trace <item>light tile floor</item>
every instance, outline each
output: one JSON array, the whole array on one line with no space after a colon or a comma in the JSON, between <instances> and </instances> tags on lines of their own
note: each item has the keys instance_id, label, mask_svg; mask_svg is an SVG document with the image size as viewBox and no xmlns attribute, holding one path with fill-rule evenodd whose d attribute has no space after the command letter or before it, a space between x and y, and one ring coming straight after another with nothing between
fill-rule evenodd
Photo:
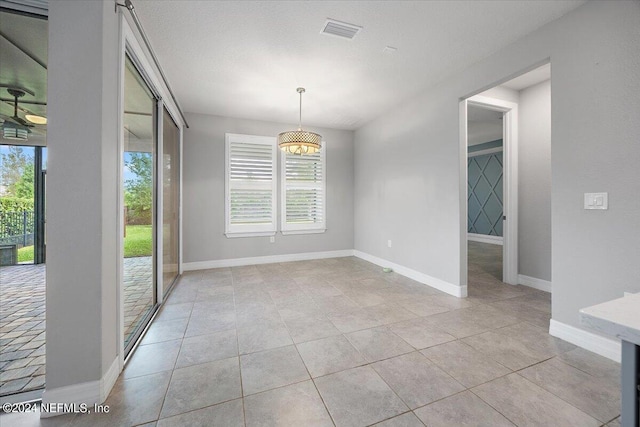
<instances>
[{"instance_id":1,"label":"light tile floor","mask_svg":"<svg viewBox=\"0 0 640 427\"><path fill-rule=\"evenodd\" d=\"M45 380L45 278L46 268L44 264L38 265L21 265L0 267L0 395L5 395L44 388ZM151 306L151 293L152 261L151 257L126 258L124 263L125 311L125 337L130 335Z\"/></svg>"},{"instance_id":2,"label":"light tile floor","mask_svg":"<svg viewBox=\"0 0 640 427\"><path fill-rule=\"evenodd\" d=\"M616 425L620 405L618 364L549 336L544 321L549 322L550 295L532 289L501 284L486 266L472 264L485 255L482 247L472 248L471 264L470 298L460 300L393 273L384 274L379 267L355 258L344 258L219 269L188 273L182 277L108 397L109 415L68 415L40 421L33 415L6 415L2 418L17 425L130 426L339 426L554 426L558 427Z\"/></svg>"}]
</instances>

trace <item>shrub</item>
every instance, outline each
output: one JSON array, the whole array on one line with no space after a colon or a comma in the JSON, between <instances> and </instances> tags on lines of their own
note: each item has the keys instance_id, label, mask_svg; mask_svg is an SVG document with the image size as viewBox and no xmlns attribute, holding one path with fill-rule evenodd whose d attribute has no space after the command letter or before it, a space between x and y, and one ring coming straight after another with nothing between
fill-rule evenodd
<instances>
[{"instance_id":1,"label":"shrub","mask_svg":"<svg viewBox=\"0 0 640 427\"><path fill-rule=\"evenodd\" d=\"M6 197L4 196L0 198L0 211L5 212L10 212L33 211L34 209L34 202L32 198Z\"/></svg>"}]
</instances>

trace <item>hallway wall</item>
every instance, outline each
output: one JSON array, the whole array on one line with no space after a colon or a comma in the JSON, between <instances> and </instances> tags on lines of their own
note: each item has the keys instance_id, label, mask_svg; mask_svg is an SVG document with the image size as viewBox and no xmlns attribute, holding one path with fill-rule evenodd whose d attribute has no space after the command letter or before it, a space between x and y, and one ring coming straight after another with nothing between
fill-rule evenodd
<instances>
[{"instance_id":1,"label":"hallway wall","mask_svg":"<svg viewBox=\"0 0 640 427\"><path fill-rule=\"evenodd\" d=\"M552 233L551 224L551 194L552 190L551 175L551 82L549 80L520 91L519 106L519 195L518 203L519 219L518 249L519 253L519 274L548 281L552 280L551 269Z\"/></svg>"},{"instance_id":2,"label":"hallway wall","mask_svg":"<svg viewBox=\"0 0 640 427\"><path fill-rule=\"evenodd\" d=\"M640 244L640 198L636 197L640 189L636 165L640 158L640 122L634 119L640 115L640 63L636 60L640 53L640 2L589 2L458 74L450 77L357 130L355 134L355 248L458 286L462 285L460 253L466 222L460 215L460 183L459 100L506 81L551 59L553 88L552 99L552 205L551 221L554 232L552 237L553 319L580 328L578 313L580 308L621 296L624 291L640 291ZM585 211L582 206L583 192L608 191L611 204L608 211ZM392 238L393 248L386 244Z\"/></svg>"}]
</instances>

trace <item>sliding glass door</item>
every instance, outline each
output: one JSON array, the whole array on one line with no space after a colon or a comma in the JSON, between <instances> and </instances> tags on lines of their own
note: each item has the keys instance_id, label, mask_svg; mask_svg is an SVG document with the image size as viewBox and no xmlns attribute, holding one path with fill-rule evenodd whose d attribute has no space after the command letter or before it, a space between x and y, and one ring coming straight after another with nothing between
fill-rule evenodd
<instances>
[{"instance_id":1,"label":"sliding glass door","mask_svg":"<svg viewBox=\"0 0 640 427\"><path fill-rule=\"evenodd\" d=\"M165 107L163 111L163 132L162 137L163 155L162 153L163 203L162 258L163 286L164 296L168 293L179 273L179 240L180 174L180 130Z\"/></svg>"},{"instance_id":2,"label":"sliding glass door","mask_svg":"<svg viewBox=\"0 0 640 427\"><path fill-rule=\"evenodd\" d=\"M156 254L156 193L157 119L157 99L131 59L127 55L126 60L124 86L124 143L122 183L124 206L123 252L124 334L125 355L128 353L152 316L157 303Z\"/></svg>"}]
</instances>

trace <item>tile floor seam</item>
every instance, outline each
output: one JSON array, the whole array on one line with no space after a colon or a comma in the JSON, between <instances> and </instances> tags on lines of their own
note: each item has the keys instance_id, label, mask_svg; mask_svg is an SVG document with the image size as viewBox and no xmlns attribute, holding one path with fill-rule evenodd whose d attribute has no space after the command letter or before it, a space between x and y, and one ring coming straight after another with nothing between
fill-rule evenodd
<instances>
[{"instance_id":1,"label":"tile floor seam","mask_svg":"<svg viewBox=\"0 0 640 427\"><path fill-rule=\"evenodd\" d=\"M367 424L366 427L372 427L387 421L397 418L410 413L413 413L413 410L409 410L404 412L382 420L378 421L375 422L371 424ZM420 419L416 416L420 422L424 425Z\"/></svg>"},{"instance_id":2,"label":"tile floor seam","mask_svg":"<svg viewBox=\"0 0 640 427\"><path fill-rule=\"evenodd\" d=\"M524 370L528 369L532 367L537 366L553 359L557 357L557 354L546 359L536 362L532 364L516 370L513 370L514 373L519 373Z\"/></svg>"},{"instance_id":3,"label":"tile floor seam","mask_svg":"<svg viewBox=\"0 0 640 427\"><path fill-rule=\"evenodd\" d=\"M489 383L498 379L502 378L517 372L505 366L501 365L501 366L510 371L506 373L492 378L481 383L476 384L470 387L466 386L456 379L456 381L463 386L467 390L471 390L471 388L479 387L480 386ZM426 355L422 355L425 357L431 362L443 371L451 376L446 370L435 362L430 359ZM490 359L494 362L500 364L496 360ZM456 342L455 340L450 342ZM450 343L444 343L449 344ZM522 368L525 369L527 368ZM460 393L455 393L458 394ZM441 400L443 399L438 399Z\"/></svg>"},{"instance_id":4,"label":"tile floor seam","mask_svg":"<svg viewBox=\"0 0 640 427\"><path fill-rule=\"evenodd\" d=\"M560 357L559 356L570 352L576 349L572 349L572 350L565 351L558 354L553 357L557 357L559 361L571 367L576 369L589 376L595 378L600 378L596 375L593 375L593 374L569 363ZM612 361L612 363L617 363L618 365L622 365L620 363ZM576 346L576 348L581 348L577 346Z\"/></svg>"},{"instance_id":5,"label":"tile floor seam","mask_svg":"<svg viewBox=\"0 0 640 427\"><path fill-rule=\"evenodd\" d=\"M164 417L159 416L156 420L144 422L137 425L145 425L149 423L157 422L171 418L178 417L182 416L182 415L199 411L216 406L222 405L231 402L238 400L243 399L242 397L234 397L236 398L229 399L209 405L199 408L189 409L183 412L166 416Z\"/></svg>"},{"instance_id":6,"label":"tile floor seam","mask_svg":"<svg viewBox=\"0 0 640 427\"><path fill-rule=\"evenodd\" d=\"M365 329L358 331L349 332L348 334L343 334L344 338L354 347L368 364L371 364L397 357L414 352L415 351L420 351L414 347L392 331L387 325L376 326L371 328ZM395 336L412 348L413 350L402 353L382 359L369 362L365 356L347 335L352 333L359 332L372 329L378 329L380 328L384 328L386 329Z\"/></svg>"},{"instance_id":7,"label":"tile floor seam","mask_svg":"<svg viewBox=\"0 0 640 427\"><path fill-rule=\"evenodd\" d=\"M621 415L619 415L610 420L604 423L603 425L609 424L610 423L621 417Z\"/></svg>"},{"instance_id":8,"label":"tile floor seam","mask_svg":"<svg viewBox=\"0 0 640 427\"><path fill-rule=\"evenodd\" d=\"M410 406L405 400L401 398L395 390L373 366L370 366L374 364L372 363L363 366L371 367L370 368L387 386L391 391L408 409L410 411L412 410ZM378 423L380 422L382 421L378 421Z\"/></svg>"},{"instance_id":9,"label":"tile floor seam","mask_svg":"<svg viewBox=\"0 0 640 427\"><path fill-rule=\"evenodd\" d=\"M419 409L430 405L435 403L449 398L459 394L463 393L468 390L465 387L464 389L449 395L442 397L420 406L413 408L410 407L405 401L401 399L407 406L411 412L414 412Z\"/></svg>"},{"instance_id":10,"label":"tile floor seam","mask_svg":"<svg viewBox=\"0 0 640 427\"><path fill-rule=\"evenodd\" d=\"M556 357L556 354L549 357L533 363L524 367L516 369L510 368L504 365L495 359L492 355L493 353L489 353L473 346L469 344L462 342L465 344L469 345L475 350L481 353L489 358L495 362L498 363L514 372L514 373L518 371L544 362ZM512 338L521 344L528 348L530 348L520 341L512 337L506 335L502 335L506 337ZM490 331L486 331L482 333L495 332L495 330ZM465 339L470 337L460 338L459 340Z\"/></svg>"},{"instance_id":11,"label":"tile floor seam","mask_svg":"<svg viewBox=\"0 0 640 427\"><path fill-rule=\"evenodd\" d=\"M420 353L421 350L415 349L414 350L404 353L393 356L371 362L367 361L363 356L365 363L355 366L338 370L333 372L316 376L311 379L316 379L321 378L338 373L343 372L348 370L371 365L398 357L402 356L416 352ZM348 338L344 337L349 343L362 357L362 355L359 350L352 345ZM316 340L318 341L324 339L323 338ZM438 365L438 369L443 370L439 367ZM331 338L330 336L326 338ZM453 340L449 342L454 342ZM427 356L422 355L425 357ZM304 358L303 361L304 363ZM509 372L512 373L514 372Z\"/></svg>"},{"instance_id":12,"label":"tile floor seam","mask_svg":"<svg viewBox=\"0 0 640 427\"><path fill-rule=\"evenodd\" d=\"M469 391L471 390L467 388L463 390L459 391L447 396L439 398L426 404L417 407L410 410L413 412L417 411L419 409L424 408L431 405L436 403Z\"/></svg>"},{"instance_id":13,"label":"tile floor seam","mask_svg":"<svg viewBox=\"0 0 640 427\"><path fill-rule=\"evenodd\" d=\"M320 392L315 382L313 376L312 378L310 374L312 384L313 384L314 388L318 394L325 410L329 416L329 418L334 426L335 427L336 427L336 423L332 415L331 414L327 405L324 398Z\"/></svg>"},{"instance_id":14,"label":"tile floor seam","mask_svg":"<svg viewBox=\"0 0 640 427\"><path fill-rule=\"evenodd\" d=\"M501 415L516 427L519 427L517 423L499 410L499 409L495 407L490 403L484 399L477 393L472 389L480 386L477 386L467 390L470 392L480 399L486 404L494 410Z\"/></svg>"},{"instance_id":15,"label":"tile floor seam","mask_svg":"<svg viewBox=\"0 0 640 427\"><path fill-rule=\"evenodd\" d=\"M542 385L540 385L530 380L523 375L518 371L514 373L521 377L521 378L534 385L549 393L579 411L583 413L597 421L604 424L608 424L595 416L588 413L584 410L579 408L572 403L566 400L561 396L550 390L546 388ZM618 414L619 417L622 414Z\"/></svg>"},{"instance_id":16,"label":"tile floor seam","mask_svg":"<svg viewBox=\"0 0 640 427\"><path fill-rule=\"evenodd\" d=\"M178 360L182 351L182 347L184 344L184 340L187 328L190 322L193 311L193 307L192 307L187 321L187 325L183 334L179 351L174 362L174 365L169 378L169 381L162 400L162 403L159 408L158 416L155 421L158 422L162 414L162 410L165 404L166 400L171 384ZM166 302L172 293L175 288L173 285L167 297L163 302L163 310ZM128 361L130 362L133 358Z\"/></svg>"},{"instance_id":17,"label":"tile floor seam","mask_svg":"<svg viewBox=\"0 0 640 427\"><path fill-rule=\"evenodd\" d=\"M243 425L246 427L246 415L244 393L241 363L240 354L239 337L237 324L236 311L237 306L236 302L235 279L232 271L231 276L231 282L233 289L234 318L235 327L236 345L236 351L238 359L239 368L240 386L240 396L242 404L243 421Z\"/></svg>"}]
</instances>

